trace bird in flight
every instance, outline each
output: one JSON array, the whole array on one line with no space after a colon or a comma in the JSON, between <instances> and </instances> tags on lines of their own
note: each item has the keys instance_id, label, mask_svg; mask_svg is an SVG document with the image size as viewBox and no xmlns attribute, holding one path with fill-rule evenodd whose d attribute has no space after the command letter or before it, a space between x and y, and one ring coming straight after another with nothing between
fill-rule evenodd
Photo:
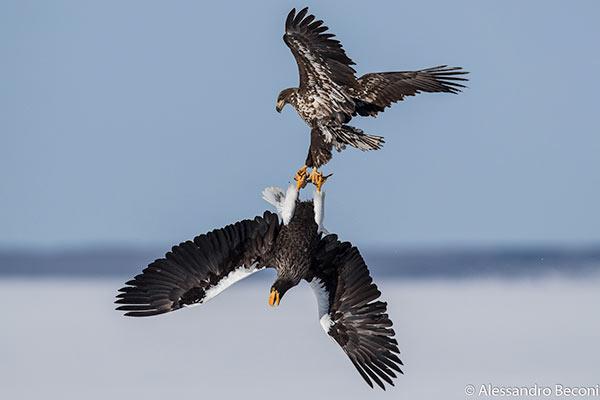
<instances>
[{"instance_id":1,"label":"bird in flight","mask_svg":"<svg viewBox=\"0 0 600 400\"><path fill-rule=\"evenodd\" d=\"M297 185L291 185L286 192L277 188L266 188L262 196L277 209L277 214L268 211L252 220L244 220L207 233L173 247L164 257L155 261L121 288L117 297L118 310L126 312L126 316L141 317L157 315L205 303L234 283L264 268L274 268L278 275L270 290L268 304L277 307L286 292L303 280L308 282L315 293L321 326L341 347L364 380L372 387L374 383L385 390L385 382L391 386L402 365L392 324L387 313L387 303L378 300L381 294L369 274L369 270L357 248L338 239L337 235L327 233L323 226L324 192L316 192L313 201L299 201Z\"/></svg>"},{"instance_id":2,"label":"bird in flight","mask_svg":"<svg viewBox=\"0 0 600 400\"><path fill-rule=\"evenodd\" d=\"M380 149L384 142L383 137L364 133L361 129L348 125L353 116L376 116L394 103L422 92L436 92L459 93L464 86L461 82L468 80L462 76L468 73L460 67L449 67L445 65L414 71L368 73L357 79L352 65L356 64L347 56L341 44L322 22L309 13L307 6L297 13L293 8L286 18L283 40L290 49L297 63L299 71L299 87L283 89L277 97L276 110L280 113L286 104L291 104L311 129L311 142L305 163L294 176L299 190L310 181L320 190L327 178L318 169L331 159L333 147L339 152L348 145L364 151ZM309 166L313 170L308 173Z\"/></svg>"}]
</instances>

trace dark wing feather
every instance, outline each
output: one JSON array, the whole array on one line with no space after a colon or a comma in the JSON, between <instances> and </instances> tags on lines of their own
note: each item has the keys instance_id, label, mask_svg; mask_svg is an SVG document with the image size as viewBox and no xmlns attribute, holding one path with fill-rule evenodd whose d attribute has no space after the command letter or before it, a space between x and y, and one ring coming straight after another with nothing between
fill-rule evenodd
<instances>
[{"instance_id":1,"label":"dark wing feather","mask_svg":"<svg viewBox=\"0 0 600 400\"><path fill-rule=\"evenodd\" d=\"M363 116L374 116L395 102L403 100L407 96L413 96L422 92L444 92L456 94L465 86L460 83L469 80L461 76L469 73L458 67L448 67L444 65L417 71L373 73L367 74L358 79L358 87L352 92L356 102L356 113Z\"/></svg>"},{"instance_id":2,"label":"dark wing feather","mask_svg":"<svg viewBox=\"0 0 600 400\"><path fill-rule=\"evenodd\" d=\"M396 378L395 372L402 373L400 367L402 363L398 356L399 352L392 327L392 322L386 313L387 303L377 300L381 294L377 287L373 282L366 265L357 248L348 243L338 241L336 235L328 235L320 241L311 272L315 281L310 285L324 288L326 292L326 304L318 304L322 314L321 321L325 329L328 325L328 333L342 348L365 381L373 388L373 382L385 390L384 382L393 386L392 378ZM327 316L331 319L328 324Z\"/></svg>"},{"instance_id":3,"label":"dark wing feather","mask_svg":"<svg viewBox=\"0 0 600 400\"><path fill-rule=\"evenodd\" d=\"M335 35L327 32L328 27L323 25L323 21L319 20L315 21L315 15L308 15L308 6L297 13L295 9L291 10L287 17L285 25L285 32L283 39L292 52L298 65L300 78L300 89L321 84L325 81L331 80L339 85L354 85L356 81L354 69L350 66L355 64L346 54L342 46L338 40L334 39Z\"/></svg>"},{"instance_id":4,"label":"dark wing feather","mask_svg":"<svg viewBox=\"0 0 600 400\"><path fill-rule=\"evenodd\" d=\"M164 257L153 262L138 275L119 290L116 303L121 305L116 310L126 311L126 316L147 316L160 314L179 309L187 305L202 303L208 291L213 288L235 271L241 276L248 275L262 267L261 259L272 247L279 231L279 222L276 215L267 211L263 216L250 220L244 220L196 237L193 241L187 241L175 246Z\"/></svg>"}]
</instances>

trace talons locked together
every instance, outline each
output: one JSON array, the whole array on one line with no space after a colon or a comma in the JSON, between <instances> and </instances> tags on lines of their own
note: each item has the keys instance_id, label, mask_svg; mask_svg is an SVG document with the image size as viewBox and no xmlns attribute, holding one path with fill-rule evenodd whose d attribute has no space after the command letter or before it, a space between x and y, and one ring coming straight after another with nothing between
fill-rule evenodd
<instances>
[{"instance_id":1,"label":"talons locked together","mask_svg":"<svg viewBox=\"0 0 600 400\"><path fill-rule=\"evenodd\" d=\"M294 179L297 184L297 189L299 190L305 187L309 182L314 184L316 187L318 192L320 192L322 187L326 181L332 174L327 175L323 175L317 168L313 168L309 175L307 171L308 167L305 165L296 172Z\"/></svg>"}]
</instances>

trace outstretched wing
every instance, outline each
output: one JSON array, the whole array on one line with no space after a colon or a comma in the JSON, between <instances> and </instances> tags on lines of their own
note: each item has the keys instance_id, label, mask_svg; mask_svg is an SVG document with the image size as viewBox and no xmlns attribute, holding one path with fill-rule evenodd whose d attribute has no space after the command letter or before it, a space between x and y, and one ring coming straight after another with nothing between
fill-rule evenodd
<instances>
[{"instance_id":1,"label":"outstretched wing","mask_svg":"<svg viewBox=\"0 0 600 400\"><path fill-rule=\"evenodd\" d=\"M270 250L278 234L280 225L276 215L267 211L263 216L250 220L244 220L196 237L193 241L187 241L175 246L164 257L153 262L138 275L119 290L116 303L121 305L116 310L126 311L126 316L150 316L176 310L186 306L204 303L234 283L265 267L261 262L262 257Z\"/></svg>"},{"instance_id":2,"label":"outstretched wing","mask_svg":"<svg viewBox=\"0 0 600 400\"><path fill-rule=\"evenodd\" d=\"M443 65L418 71L373 73L367 74L358 79L358 86L352 93L356 102L356 113L363 116L374 116L379 112L383 112L385 108L398 101L402 100L407 96L413 96L422 92L446 92L456 94L465 86L461 83L468 80L461 76L469 73L458 67L448 67Z\"/></svg>"},{"instance_id":3,"label":"outstretched wing","mask_svg":"<svg viewBox=\"0 0 600 400\"><path fill-rule=\"evenodd\" d=\"M283 39L292 52L298 65L300 77L300 89L310 86L321 85L330 81L334 82L339 85L351 85L355 83L355 71L351 66L355 63L348 57L339 41L334 39L335 35L327 32L328 27L323 25L323 21L319 20L315 21L315 15L308 15L308 6L296 14L295 8L291 10L287 17L285 25L285 32Z\"/></svg>"},{"instance_id":4,"label":"outstretched wing","mask_svg":"<svg viewBox=\"0 0 600 400\"><path fill-rule=\"evenodd\" d=\"M368 269L357 248L348 243L338 241L336 235L328 235L321 240L311 271L313 275L309 282L317 298L321 326L342 348L365 381L372 387L374 382L385 390L384 381L393 386L392 378L397 377L394 371L402 373L400 367L402 363L398 356L399 352L392 327L392 323L386 312L387 303L377 300L381 293L370 277Z\"/></svg>"}]
</instances>

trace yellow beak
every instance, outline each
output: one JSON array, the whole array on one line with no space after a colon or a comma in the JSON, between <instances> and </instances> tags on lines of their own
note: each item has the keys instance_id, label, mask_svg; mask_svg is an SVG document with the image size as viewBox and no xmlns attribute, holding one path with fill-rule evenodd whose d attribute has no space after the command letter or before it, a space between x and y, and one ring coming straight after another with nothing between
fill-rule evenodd
<instances>
[{"instance_id":1,"label":"yellow beak","mask_svg":"<svg viewBox=\"0 0 600 400\"><path fill-rule=\"evenodd\" d=\"M280 294L277 290L273 289L272 289L270 293L269 300L269 305L273 307L278 306L280 302Z\"/></svg>"}]
</instances>

